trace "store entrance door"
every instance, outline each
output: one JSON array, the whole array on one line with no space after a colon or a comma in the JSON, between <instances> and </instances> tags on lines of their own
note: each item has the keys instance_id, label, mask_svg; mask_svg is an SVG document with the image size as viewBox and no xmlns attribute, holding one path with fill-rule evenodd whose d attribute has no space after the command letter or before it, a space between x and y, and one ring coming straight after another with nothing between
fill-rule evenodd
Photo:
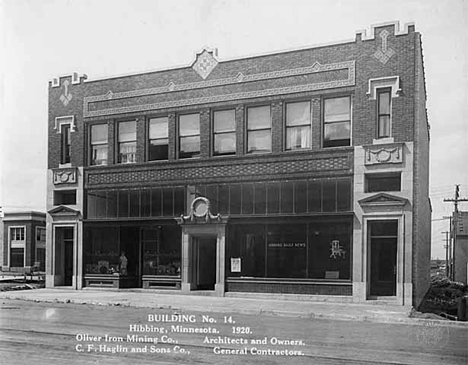
<instances>
[{"instance_id":1,"label":"store entrance door","mask_svg":"<svg viewBox=\"0 0 468 365\"><path fill-rule=\"evenodd\" d=\"M370 291L370 296L396 296L396 290L397 255L397 221L372 221L370 227L371 274Z\"/></svg>"},{"instance_id":2,"label":"store entrance door","mask_svg":"<svg viewBox=\"0 0 468 365\"><path fill-rule=\"evenodd\" d=\"M74 227L57 227L55 233L55 254L56 258L55 263L55 273L58 280L54 285L61 286L73 286L73 270L74 256L73 252L74 238Z\"/></svg>"},{"instance_id":3,"label":"store entrance door","mask_svg":"<svg viewBox=\"0 0 468 365\"><path fill-rule=\"evenodd\" d=\"M214 290L216 281L216 237L193 237L193 253L195 273L195 286L197 290Z\"/></svg>"}]
</instances>

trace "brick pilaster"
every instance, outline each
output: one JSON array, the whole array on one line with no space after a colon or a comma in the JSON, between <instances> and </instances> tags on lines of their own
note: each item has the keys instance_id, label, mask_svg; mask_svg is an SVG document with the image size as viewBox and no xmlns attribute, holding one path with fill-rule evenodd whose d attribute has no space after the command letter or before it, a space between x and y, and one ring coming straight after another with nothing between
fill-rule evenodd
<instances>
[{"instance_id":1,"label":"brick pilaster","mask_svg":"<svg viewBox=\"0 0 468 365\"><path fill-rule=\"evenodd\" d=\"M210 109L204 109L200 111L200 154L201 158L206 158L210 157L210 142L211 138L210 117Z\"/></svg>"},{"instance_id":2,"label":"brick pilaster","mask_svg":"<svg viewBox=\"0 0 468 365\"><path fill-rule=\"evenodd\" d=\"M271 132L272 152L282 152L283 150L283 105L282 101L272 102L270 111L271 113L271 119L272 125Z\"/></svg>"},{"instance_id":3,"label":"brick pilaster","mask_svg":"<svg viewBox=\"0 0 468 365\"><path fill-rule=\"evenodd\" d=\"M116 132L116 128L114 120L110 120L107 122L108 128L108 165L111 165L116 163L116 153L117 147Z\"/></svg>"},{"instance_id":4,"label":"brick pilaster","mask_svg":"<svg viewBox=\"0 0 468 365\"><path fill-rule=\"evenodd\" d=\"M176 114L171 112L168 116L168 137L169 141L168 160L175 160L177 155L177 150L178 146L177 139L177 125Z\"/></svg>"},{"instance_id":5,"label":"brick pilaster","mask_svg":"<svg viewBox=\"0 0 468 365\"><path fill-rule=\"evenodd\" d=\"M146 125L146 121L144 117L141 117L136 119L136 138L137 142L136 151L136 161L137 163L141 163L145 161L146 149L146 129L147 131Z\"/></svg>"},{"instance_id":6,"label":"brick pilaster","mask_svg":"<svg viewBox=\"0 0 468 365\"><path fill-rule=\"evenodd\" d=\"M236 132L236 154L239 155L243 155L245 152L245 109L243 105L238 105L235 110Z\"/></svg>"},{"instance_id":7,"label":"brick pilaster","mask_svg":"<svg viewBox=\"0 0 468 365\"><path fill-rule=\"evenodd\" d=\"M316 150L321 149L322 133L321 115L322 111L321 110L321 102L320 98L314 98L311 103L312 113L312 149Z\"/></svg>"}]
</instances>

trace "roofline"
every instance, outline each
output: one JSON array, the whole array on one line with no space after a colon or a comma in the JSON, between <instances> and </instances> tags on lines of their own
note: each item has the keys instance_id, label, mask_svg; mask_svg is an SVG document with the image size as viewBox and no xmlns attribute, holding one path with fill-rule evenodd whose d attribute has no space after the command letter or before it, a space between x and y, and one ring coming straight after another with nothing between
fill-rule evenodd
<instances>
[{"instance_id":1,"label":"roofline","mask_svg":"<svg viewBox=\"0 0 468 365\"><path fill-rule=\"evenodd\" d=\"M28 220L32 220L45 221L46 219L46 215L44 212L34 211L19 211L17 212L4 212L4 217L0 219L3 221L11 221Z\"/></svg>"},{"instance_id":2,"label":"roofline","mask_svg":"<svg viewBox=\"0 0 468 365\"><path fill-rule=\"evenodd\" d=\"M301 51L328 46L346 44L355 42L355 39L349 39L340 41L328 42L306 46L299 46L301 47L272 51L263 53L247 55L223 59L218 57L216 57L219 63L222 63L263 57L281 54ZM178 65L165 68L161 68L143 71L133 72L109 76L100 76L90 79L85 79L83 83L88 83L119 78L142 75L160 72L171 71L180 69L191 68L194 62L195 58L190 63L183 65ZM208 47L205 49L215 49L217 48ZM195 57L199 52L198 51L194 53ZM65 77L66 75L60 76Z\"/></svg>"},{"instance_id":3,"label":"roofline","mask_svg":"<svg viewBox=\"0 0 468 365\"><path fill-rule=\"evenodd\" d=\"M66 75L61 75L52 79L52 86L58 86L57 81L61 78L72 76L72 83L79 83L80 78L83 78L83 83L89 83L126 77L143 75L153 73L170 71L188 68L191 68L196 60L198 55L205 49L213 52L213 55L219 63L229 62L276 55L286 53L296 52L329 46L340 45L357 42L359 38L363 41L375 39L375 29L379 27L390 26L395 26L395 35L404 35L409 33L409 27L414 27L414 22L408 22L403 24L403 29L400 29L400 21L390 21L374 24L372 24L369 31L365 29L356 31L354 39L349 39L327 42L287 49L277 50L257 54L253 54L229 58L223 59L218 57L218 49L215 47L204 47L193 53L192 61L186 64L141 71L120 74L108 76L101 75L89 79L87 74L78 75L76 72Z\"/></svg>"}]
</instances>

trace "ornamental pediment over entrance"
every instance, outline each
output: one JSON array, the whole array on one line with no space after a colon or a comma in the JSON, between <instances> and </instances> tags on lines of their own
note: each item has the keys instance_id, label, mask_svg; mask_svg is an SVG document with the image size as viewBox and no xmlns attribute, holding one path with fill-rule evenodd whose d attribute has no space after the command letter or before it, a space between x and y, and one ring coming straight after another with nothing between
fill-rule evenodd
<instances>
[{"instance_id":1,"label":"ornamental pediment over entrance","mask_svg":"<svg viewBox=\"0 0 468 365\"><path fill-rule=\"evenodd\" d=\"M80 211L62 205L48 211L48 215L49 214L54 217L76 217L80 216Z\"/></svg>"},{"instance_id":2,"label":"ornamental pediment over entrance","mask_svg":"<svg viewBox=\"0 0 468 365\"><path fill-rule=\"evenodd\" d=\"M383 207L387 206L389 207L393 207L397 206L402 207L409 203L408 199L389 194L385 193L381 193L359 200L359 204L363 207Z\"/></svg>"}]
</instances>

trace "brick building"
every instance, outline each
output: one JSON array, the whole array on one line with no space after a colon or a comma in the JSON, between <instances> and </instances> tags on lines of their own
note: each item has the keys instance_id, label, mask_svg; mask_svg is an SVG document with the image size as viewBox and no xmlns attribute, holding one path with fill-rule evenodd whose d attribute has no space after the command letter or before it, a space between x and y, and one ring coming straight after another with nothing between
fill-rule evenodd
<instances>
[{"instance_id":1,"label":"brick building","mask_svg":"<svg viewBox=\"0 0 468 365\"><path fill-rule=\"evenodd\" d=\"M28 273L34 270L45 271L46 231L46 214L41 212L31 211L23 211L21 212L6 212L0 219L0 268L2 272L23 273Z\"/></svg>"},{"instance_id":2,"label":"brick building","mask_svg":"<svg viewBox=\"0 0 468 365\"><path fill-rule=\"evenodd\" d=\"M428 191L429 130L425 105L426 99L421 37L411 23L400 30L397 22L372 27L370 32L358 31L355 39L327 45L237 59L220 61L215 50L203 49L189 66L91 81L77 74L55 78L49 85L48 234L47 287L68 286L79 289L85 286L131 287L191 291L208 290L217 295L241 295L240 293L300 294L317 299L363 302L383 300L404 305L418 305L428 288L430 251L430 206Z\"/></svg>"}]
</instances>

